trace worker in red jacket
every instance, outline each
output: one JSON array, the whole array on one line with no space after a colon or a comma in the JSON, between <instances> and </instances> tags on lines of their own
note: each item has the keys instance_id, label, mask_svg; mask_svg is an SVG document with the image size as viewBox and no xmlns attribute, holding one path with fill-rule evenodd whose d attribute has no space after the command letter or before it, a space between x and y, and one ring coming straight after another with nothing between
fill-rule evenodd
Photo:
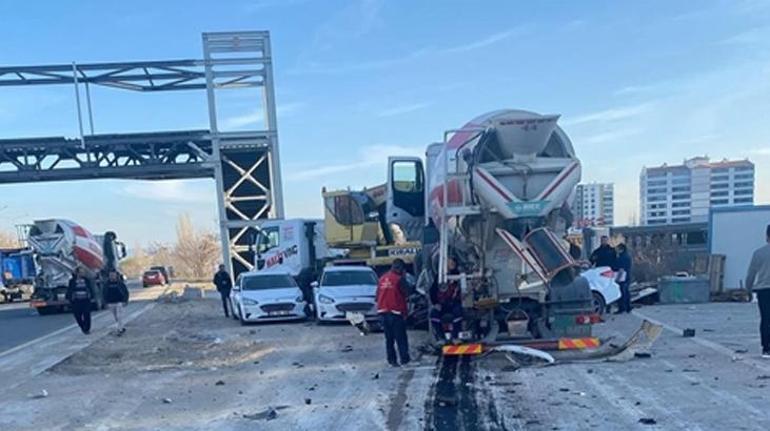
<instances>
[{"instance_id":1,"label":"worker in red jacket","mask_svg":"<svg viewBox=\"0 0 770 431\"><path fill-rule=\"evenodd\" d=\"M397 343L400 365L407 365L410 360L406 327L408 284L405 277L405 262L400 259L395 259L390 270L380 277L377 288L377 309L382 321L385 337L387 360L390 365L396 367L400 366L396 356L395 346Z\"/></svg>"}]
</instances>

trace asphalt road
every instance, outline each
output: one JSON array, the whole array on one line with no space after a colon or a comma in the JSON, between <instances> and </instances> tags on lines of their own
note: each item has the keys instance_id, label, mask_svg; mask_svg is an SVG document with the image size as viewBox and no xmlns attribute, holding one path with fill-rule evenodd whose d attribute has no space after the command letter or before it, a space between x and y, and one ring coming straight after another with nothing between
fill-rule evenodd
<instances>
[{"instance_id":1,"label":"asphalt road","mask_svg":"<svg viewBox=\"0 0 770 431\"><path fill-rule=\"evenodd\" d=\"M68 326L75 324L74 319L70 313L66 313L44 316L40 316L35 310L31 308L28 302L0 304L0 341L0 354L8 350ZM142 291L141 284L137 281L129 281L129 288L131 292ZM138 303L130 303L125 312L129 313L138 307ZM106 312L102 311L94 314Z\"/></svg>"}]
</instances>

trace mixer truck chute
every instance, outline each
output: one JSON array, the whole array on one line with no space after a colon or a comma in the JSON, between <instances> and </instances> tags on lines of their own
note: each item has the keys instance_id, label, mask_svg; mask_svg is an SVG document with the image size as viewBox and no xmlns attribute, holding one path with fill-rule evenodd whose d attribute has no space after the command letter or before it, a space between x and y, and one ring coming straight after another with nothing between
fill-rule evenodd
<instances>
[{"instance_id":1,"label":"mixer truck chute","mask_svg":"<svg viewBox=\"0 0 770 431\"><path fill-rule=\"evenodd\" d=\"M466 328L479 338L494 338L509 316L528 316L528 330L535 336L569 336L590 334L590 326L575 325L586 320L581 318L591 313L591 290L584 278L578 276L575 264L559 243L571 221L569 204L581 175L581 168L569 138L557 124L558 115L543 115L517 110L502 110L479 116L460 129L446 132L444 141L427 147L425 163L415 158L391 157L388 162L388 201L387 222L402 226L407 233L414 234L411 224L422 215L423 284L456 282L461 284ZM462 275L448 274L447 263L449 256L462 265ZM418 196L423 200L421 205L414 204Z\"/></svg>"}]
</instances>

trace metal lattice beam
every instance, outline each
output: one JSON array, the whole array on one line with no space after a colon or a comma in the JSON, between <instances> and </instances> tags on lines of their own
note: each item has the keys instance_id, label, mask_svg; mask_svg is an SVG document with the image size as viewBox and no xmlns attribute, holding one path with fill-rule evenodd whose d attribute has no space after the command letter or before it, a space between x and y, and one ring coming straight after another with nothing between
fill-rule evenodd
<instances>
[{"instance_id":1,"label":"metal lattice beam","mask_svg":"<svg viewBox=\"0 0 770 431\"><path fill-rule=\"evenodd\" d=\"M122 178L150 180L213 177L212 141L208 131L183 131L154 133L95 135L84 137L84 141L60 137L0 140L0 183L19 183L37 181L58 181L103 178Z\"/></svg>"},{"instance_id":2,"label":"metal lattice beam","mask_svg":"<svg viewBox=\"0 0 770 431\"><path fill-rule=\"evenodd\" d=\"M205 62L201 60L170 60L164 61L127 62L36 66L16 66L0 67L0 87L5 86L72 84L76 77L78 83L99 85L136 91L152 92L157 91L206 89ZM255 87L264 85L264 62L269 59L255 57L246 59L254 63L251 69L240 69L219 73L213 84L218 88L230 88ZM240 64L233 61L224 60L219 63L225 65Z\"/></svg>"}]
</instances>

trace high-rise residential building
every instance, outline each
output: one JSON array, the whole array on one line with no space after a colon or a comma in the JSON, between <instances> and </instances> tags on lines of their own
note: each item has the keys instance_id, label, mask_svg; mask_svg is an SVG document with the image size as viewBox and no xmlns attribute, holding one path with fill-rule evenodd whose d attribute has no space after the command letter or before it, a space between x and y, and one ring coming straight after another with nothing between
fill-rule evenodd
<instances>
[{"instance_id":1,"label":"high-rise residential building","mask_svg":"<svg viewBox=\"0 0 770 431\"><path fill-rule=\"evenodd\" d=\"M572 208L572 211L575 218L574 225L578 227L595 226L612 226L614 222L614 192L612 183L590 183L586 184L579 184L576 189L576 193Z\"/></svg>"},{"instance_id":2,"label":"high-rise residential building","mask_svg":"<svg viewBox=\"0 0 770 431\"><path fill-rule=\"evenodd\" d=\"M685 161L682 165L669 166L665 164L659 167L643 168L640 177L640 220L643 225L704 222L708 221L710 207L721 207L741 205L752 205L754 201L754 164L748 160L744 160L711 162L708 157L696 157Z\"/></svg>"}]
</instances>

